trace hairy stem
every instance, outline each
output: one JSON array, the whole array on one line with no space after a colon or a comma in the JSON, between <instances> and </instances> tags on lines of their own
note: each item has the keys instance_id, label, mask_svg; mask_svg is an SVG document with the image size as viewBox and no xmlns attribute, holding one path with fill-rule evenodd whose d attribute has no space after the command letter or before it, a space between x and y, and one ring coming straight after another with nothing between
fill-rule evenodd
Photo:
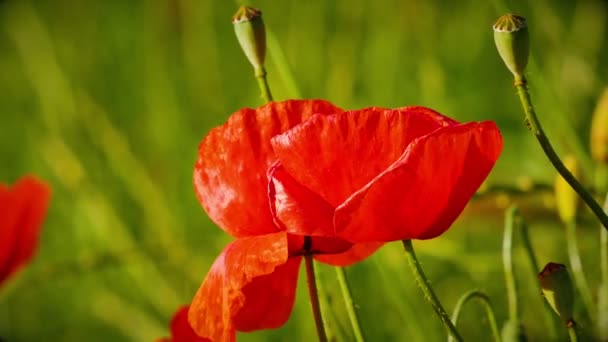
<instances>
[{"instance_id":1,"label":"hairy stem","mask_svg":"<svg viewBox=\"0 0 608 342\"><path fill-rule=\"evenodd\" d=\"M313 257L311 253L306 253L304 257L305 261L306 270L309 293L313 314L314 320L319 341L322 342L326 342L328 341L321 312L319 298L317 290L316 282L316 278L314 268L314 264Z\"/></svg>"},{"instance_id":2,"label":"hairy stem","mask_svg":"<svg viewBox=\"0 0 608 342\"><path fill-rule=\"evenodd\" d=\"M411 240L402 240L408 263L414 275L416 281L423 293L425 299L430 303L451 336L457 341L461 342L462 338L446 312L438 298L434 292L420 265L415 253Z\"/></svg>"},{"instance_id":3,"label":"hairy stem","mask_svg":"<svg viewBox=\"0 0 608 342\"><path fill-rule=\"evenodd\" d=\"M545 154L549 159L551 163L558 172L577 193L585 203L598 218L606 230L608 230L608 215L602 210L601 206L597 203L593 197L581 184L564 165L553 148L548 138L544 132L536 115L529 93L526 80L523 79L515 83L519 98L525 114L526 119L526 123L530 131L535 135Z\"/></svg>"}]
</instances>

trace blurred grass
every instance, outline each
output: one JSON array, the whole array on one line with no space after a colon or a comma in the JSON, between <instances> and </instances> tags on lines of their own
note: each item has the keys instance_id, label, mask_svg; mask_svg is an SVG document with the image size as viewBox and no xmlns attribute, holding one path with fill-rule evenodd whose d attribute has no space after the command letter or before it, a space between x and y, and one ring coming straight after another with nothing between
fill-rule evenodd
<instances>
[{"instance_id":1,"label":"blurred grass","mask_svg":"<svg viewBox=\"0 0 608 342\"><path fill-rule=\"evenodd\" d=\"M0 180L11 183L22 174L32 172L52 183L53 197L37 258L29 268L0 291L0 336L7 341L148 341L166 334L168 321L177 306L190 300L216 255L230 239L208 219L193 195L191 176L198 143L210 128L224 122L233 110L262 104L251 71L234 38L230 18L236 9L235 3L212 1L4 1L0 1ZM591 171L587 150L589 118L598 94L608 82L607 2L603 1L462 1L458 2L397 0L347 2L313 1L292 3L262 0L249 3L264 10L264 19L284 56L271 47L268 59L269 82L277 99L294 97L325 98L343 107L426 105L460 120L494 119L505 137L505 150L491 176L489 183L515 183L520 176L551 183L555 175L531 135L527 134L509 74L494 50L491 25L502 12L511 11L528 17L532 41L531 90L540 117L559 152L577 152L590 181ZM423 265L445 306L452 309L461 293L476 287L488 292L497 308L500 323L507 317L500 255L503 201L489 201L484 205L472 205L448 233L432 241L416 242ZM430 306L421 300L398 244L386 246L370 260L347 269L364 330L370 340L443 340L444 333ZM538 200L527 210L539 262L566 262L562 230L547 202ZM296 306L289 323L281 329L240 335L241 340L312 340L314 331L302 273ZM540 315L542 308L522 252L517 259L524 306L523 318L533 341L544 336ZM329 320L337 340L349 340L350 331L333 271L323 266L320 271L332 308ZM580 245L592 287L597 287L598 226L592 221L580 228ZM473 307L461 317L463 336L488 340L491 331ZM280 74L283 56L294 75ZM588 321L582 321L583 329L592 330Z\"/></svg>"}]
</instances>

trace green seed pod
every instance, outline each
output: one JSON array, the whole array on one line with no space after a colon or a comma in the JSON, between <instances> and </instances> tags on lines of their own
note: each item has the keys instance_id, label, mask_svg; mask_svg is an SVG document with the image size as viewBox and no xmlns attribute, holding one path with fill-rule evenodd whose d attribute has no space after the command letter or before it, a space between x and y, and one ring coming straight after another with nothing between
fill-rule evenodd
<instances>
[{"instance_id":1,"label":"green seed pod","mask_svg":"<svg viewBox=\"0 0 608 342\"><path fill-rule=\"evenodd\" d=\"M601 163L608 164L608 88L606 88L601 95L594 112L591 125L590 140L590 148L592 157L596 162Z\"/></svg>"},{"instance_id":2,"label":"green seed pod","mask_svg":"<svg viewBox=\"0 0 608 342\"><path fill-rule=\"evenodd\" d=\"M572 188L562 176L558 174L554 184L554 189L557 209L559 216L563 223L571 222L575 219L579 203L579 196ZM563 162L566 167L576 179L580 180L580 173L577 160L573 155L566 155Z\"/></svg>"},{"instance_id":3,"label":"green seed pod","mask_svg":"<svg viewBox=\"0 0 608 342\"><path fill-rule=\"evenodd\" d=\"M573 317L574 293L571 281L565 265L549 262L538 275L542 292L545 299L564 322L569 322Z\"/></svg>"},{"instance_id":4,"label":"green seed pod","mask_svg":"<svg viewBox=\"0 0 608 342\"><path fill-rule=\"evenodd\" d=\"M260 10L242 5L232 19L234 26L236 35L240 45L245 54L256 71L257 72L263 70L266 48L266 44L265 27L262 18L262 14Z\"/></svg>"},{"instance_id":5,"label":"green seed pod","mask_svg":"<svg viewBox=\"0 0 608 342\"><path fill-rule=\"evenodd\" d=\"M504 62L515 78L516 82L524 82L524 73L528 62L529 50L529 35L526 21L523 17L511 14L506 14L497 20L493 27L495 43L499 53Z\"/></svg>"}]
</instances>

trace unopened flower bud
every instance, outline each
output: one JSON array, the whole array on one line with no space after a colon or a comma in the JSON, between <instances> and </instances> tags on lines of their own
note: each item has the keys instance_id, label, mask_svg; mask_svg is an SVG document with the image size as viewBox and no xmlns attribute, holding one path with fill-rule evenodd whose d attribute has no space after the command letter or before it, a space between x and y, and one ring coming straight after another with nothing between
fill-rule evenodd
<instances>
[{"instance_id":1,"label":"unopened flower bud","mask_svg":"<svg viewBox=\"0 0 608 342\"><path fill-rule=\"evenodd\" d=\"M524 78L524 72L527 65L529 53L529 35L526 21L523 17L511 14L506 14L498 19L493 26L495 43L499 53L504 62L515 78L516 82L523 82Z\"/></svg>"},{"instance_id":2,"label":"unopened flower bud","mask_svg":"<svg viewBox=\"0 0 608 342\"><path fill-rule=\"evenodd\" d=\"M545 299L564 322L570 322L573 317L574 293L570 277L565 265L549 262L538 275L542 292Z\"/></svg>"},{"instance_id":3,"label":"unopened flower bud","mask_svg":"<svg viewBox=\"0 0 608 342\"><path fill-rule=\"evenodd\" d=\"M262 18L262 14L260 10L242 5L232 19L234 26L236 35L240 45L256 72L263 70L266 48L265 27Z\"/></svg>"},{"instance_id":4,"label":"unopened flower bud","mask_svg":"<svg viewBox=\"0 0 608 342\"><path fill-rule=\"evenodd\" d=\"M560 218L564 223L572 222L576 217L577 210L579 203L579 196L562 176L558 174L555 181L554 187L557 210ZM580 179L580 172L576 158L572 155L568 155L563 159L563 163L576 179Z\"/></svg>"},{"instance_id":5,"label":"unopened flower bud","mask_svg":"<svg viewBox=\"0 0 608 342\"><path fill-rule=\"evenodd\" d=\"M601 95L594 112L591 125L590 140L590 148L592 157L596 162L601 163L608 164L608 88L606 88Z\"/></svg>"}]
</instances>

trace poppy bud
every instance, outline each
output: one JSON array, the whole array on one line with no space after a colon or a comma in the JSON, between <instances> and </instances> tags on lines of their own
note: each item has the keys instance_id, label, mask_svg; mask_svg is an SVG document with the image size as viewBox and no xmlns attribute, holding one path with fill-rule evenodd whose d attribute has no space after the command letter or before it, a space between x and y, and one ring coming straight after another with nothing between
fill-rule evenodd
<instances>
[{"instance_id":1,"label":"poppy bud","mask_svg":"<svg viewBox=\"0 0 608 342\"><path fill-rule=\"evenodd\" d=\"M262 72L264 64L266 48L265 27L261 16L262 14L261 10L246 6L241 6L232 19L234 26L236 35L240 45L250 62L253 66L257 73Z\"/></svg>"},{"instance_id":2,"label":"poppy bud","mask_svg":"<svg viewBox=\"0 0 608 342\"><path fill-rule=\"evenodd\" d=\"M574 293L570 277L565 265L549 262L538 275L542 292L545 299L564 322L568 322L572 320L573 313Z\"/></svg>"},{"instance_id":3,"label":"poppy bud","mask_svg":"<svg viewBox=\"0 0 608 342\"><path fill-rule=\"evenodd\" d=\"M516 82L523 82L525 69L527 65L529 52L529 35L525 18L511 14L506 14L499 18L493 26L495 43L499 53L504 62L515 78Z\"/></svg>"},{"instance_id":4,"label":"poppy bud","mask_svg":"<svg viewBox=\"0 0 608 342\"><path fill-rule=\"evenodd\" d=\"M571 222L575 219L578 205L579 203L579 196L561 175L557 175L554 186L557 210L560 218L564 223ZM580 179L580 173L577 160L573 155L568 155L563 159L563 163L576 179Z\"/></svg>"},{"instance_id":5,"label":"poppy bud","mask_svg":"<svg viewBox=\"0 0 608 342\"><path fill-rule=\"evenodd\" d=\"M608 87L603 92L596 106L592 120L590 138L590 148L592 157L596 162L601 163L608 164Z\"/></svg>"}]
</instances>

